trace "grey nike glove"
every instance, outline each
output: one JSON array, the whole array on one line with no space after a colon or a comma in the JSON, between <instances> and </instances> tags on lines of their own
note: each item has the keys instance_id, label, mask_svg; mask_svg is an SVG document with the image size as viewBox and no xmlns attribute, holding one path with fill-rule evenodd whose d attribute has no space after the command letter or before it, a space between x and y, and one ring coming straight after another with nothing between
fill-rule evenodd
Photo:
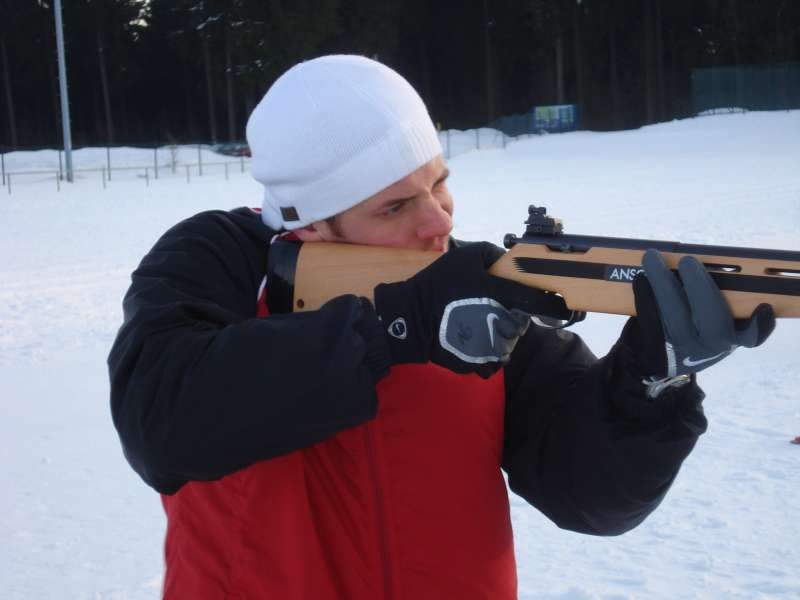
<instances>
[{"instance_id":1,"label":"grey nike glove","mask_svg":"<svg viewBox=\"0 0 800 600\"><path fill-rule=\"evenodd\" d=\"M572 313L565 305L562 297L489 274L487 270L505 251L491 244L483 242L454 247L426 268L406 281L379 285L374 290L374 306L386 333L392 363L434 362L457 373L476 373L486 379L508 361L518 339L525 333L531 322L531 314L542 315L558 319L569 319Z\"/></svg>"},{"instance_id":2,"label":"grey nike glove","mask_svg":"<svg viewBox=\"0 0 800 600\"><path fill-rule=\"evenodd\" d=\"M718 363L739 347L755 347L764 342L776 326L772 307L768 304L760 304L748 319L735 321L719 289L702 263L690 256L683 257L678 264L679 279L668 267L659 253L652 249L645 252L642 264L644 271L635 277L633 284L638 323L641 330L641 365L652 378L684 378Z\"/></svg>"}]
</instances>

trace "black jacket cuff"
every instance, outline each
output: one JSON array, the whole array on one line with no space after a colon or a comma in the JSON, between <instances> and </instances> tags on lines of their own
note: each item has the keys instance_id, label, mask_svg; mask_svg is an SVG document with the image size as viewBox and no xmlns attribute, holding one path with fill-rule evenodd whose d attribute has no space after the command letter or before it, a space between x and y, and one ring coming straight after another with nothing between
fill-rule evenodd
<instances>
[{"instance_id":1,"label":"black jacket cuff","mask_svg":"<svg viewBox=\"0 0 800 600\"><path fill-rule=\"evenodd\" d=\"M651 423L658 423L677 418L682 418L694 413L702 413L701 403L705 396L693 375L688 383L679 387L668 387L655 398L649 397L647 383L651 376L642 364L642 351L639 336L632 335L633 323L628 323L620 339L612 349L609 363L611 387L611 404L620 415L630 420Z\"/></svg>"},{"instance_id":2,"label":"black jacket cuff","mask_svg":"<svg viewBox=\"0 0 800 600\"><path fill-rule=\"evenodd\" d=\"M360 301L362 308L362 316L354 325L357 332L365 340L366 348L364 363L373 375L376 383L381 379L389 374L390 367L392 363L389 346L383 326L373 306L367 298L361 297Z\"/></svg>"}]
</instances>

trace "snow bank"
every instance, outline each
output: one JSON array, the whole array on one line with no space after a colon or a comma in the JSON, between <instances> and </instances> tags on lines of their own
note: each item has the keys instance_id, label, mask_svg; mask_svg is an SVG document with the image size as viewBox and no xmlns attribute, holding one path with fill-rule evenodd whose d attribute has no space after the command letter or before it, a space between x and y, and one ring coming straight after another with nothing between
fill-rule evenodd
<instances>
[{"instance_id":1,"label":"snow bank","mask_svg":"<svg viewBox=\"0 0 800 600\"><path fill-rule=\"evenodd\" d=\"M0 187L0 282L0 539L0 586L3 598L157 598L161 587L163 519L157 495L140 482L125 463L109 418L105 357L121 318L120 302L131 270L160 234L175 222L200 210L260 204L261 190L249 177L232 170L227 181L219 169L187 181L181 177L112 179L104 190L98 177L82 178L56 192L54 181L22 181L12 192ZM800 448L788 442L800 432L800 322L782 321L772 339L763 348L739 352L701 377L711 424L662 506L644 525L620 538L596 539L560 531L516 497L511 500L522 598L797 598L800 594ZM456 236L500 242L505 232L521 233L528 204L543 205L564 220L567 232L675 239L681 241L800 249L800 111L707 116L616 133L577 132L518 140L501 147L462 154L451 159L451 185L456 201ZM624 319L594 314L577 328L599 355L614 342ZM55 152L7 154L7 168L58 168ZM103 165L105 149L87 149L77 156L78 165ZM152 150L131 150L130 160L152 161ZM180 159L196 161L189 147Z\"/></svg>"}]
</instances>

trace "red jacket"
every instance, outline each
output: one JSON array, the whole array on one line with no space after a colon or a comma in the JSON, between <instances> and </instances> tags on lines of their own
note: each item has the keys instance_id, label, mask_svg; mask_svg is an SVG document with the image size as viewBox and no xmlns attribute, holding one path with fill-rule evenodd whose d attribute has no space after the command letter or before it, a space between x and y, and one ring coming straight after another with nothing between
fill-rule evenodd
<instances>
[{"instance_id":1,"label":"red jacket","mask_svg":"<svg viewBox=\"0 0 800 600\"><path fill-rule=\"evenodd\" d=\"M460 376L431 364L398 366L378 385L379 407L377 419L338 434L307 449L258 463L215 482L195 482L185 485L175 496L163 496L167 519L165 598L334 600L516 599L516 574L507 495L501 472L504 410L502 373L485 381L476 376Z\"/></svg>"}]
</instances>

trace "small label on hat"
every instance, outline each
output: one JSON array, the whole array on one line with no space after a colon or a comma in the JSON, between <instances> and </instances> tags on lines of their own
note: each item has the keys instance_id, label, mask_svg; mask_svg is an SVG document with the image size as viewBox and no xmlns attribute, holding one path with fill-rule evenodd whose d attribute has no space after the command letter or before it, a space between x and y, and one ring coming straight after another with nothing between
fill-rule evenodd
<instances>
[{"instance_id":1,"label":"small label on hat","mask_svg":"<svg viewBox=\"0 0 800 600\"><path fill-rule=\"evenodd\" d=\"M292 206L288 207L280 207L281 214L284 221L299 221L300 219L297 211L295 207Z\"/></svg>"}]
</instances>

